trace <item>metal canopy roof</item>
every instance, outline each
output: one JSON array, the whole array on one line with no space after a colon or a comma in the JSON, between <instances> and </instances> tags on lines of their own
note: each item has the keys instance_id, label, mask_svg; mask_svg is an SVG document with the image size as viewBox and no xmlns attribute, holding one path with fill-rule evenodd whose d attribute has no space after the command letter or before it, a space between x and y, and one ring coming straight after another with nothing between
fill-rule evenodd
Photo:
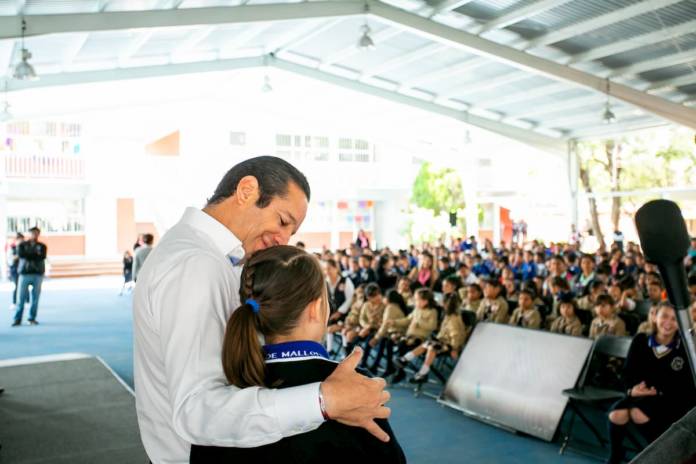
<instances>
[{"instance_id":1,"label":"metal canopy roof","mask_svg":"<svg viewBox=\"0 0 696 464\"><path fill-rule=\"evenodd\" d=\"M40 87L266 66L275 67L451 117L557 153L564 152L566 140L592 137L658 125L670 121L696 129L696 0L397 0L281 2L274 0L149 0L0 0L0 67L8 80L21 54L22 18L27 23L25 46L33 55L31 61L41 78L37 81L9 80L8 91ZM356 45L366 22L377 49L362 51ZM601 120L608 91L617 122L608 126Z\"/></svg>"}]
</instances>

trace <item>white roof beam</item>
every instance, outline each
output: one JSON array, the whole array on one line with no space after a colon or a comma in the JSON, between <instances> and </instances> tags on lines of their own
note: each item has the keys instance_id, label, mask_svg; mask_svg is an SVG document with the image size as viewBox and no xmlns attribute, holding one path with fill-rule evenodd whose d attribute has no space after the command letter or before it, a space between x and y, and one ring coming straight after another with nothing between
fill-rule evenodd
<instances>
[{"instance_id":1,"label":"white roof beam","mask_svg":"<svg viewBox=\"0 0 696 464\"><path fill-rule=\"evenodd\" d=\"M565 156L565 141L545 135L438 105L413 97L403 95L352 80L316 70L310 67L275 58L255 57L249 58L211 61L192 63L183 63L71 73L45 74L38 81L18 81L14 80L9 83L9 91L17 91L27 89L121 80L125 80L211 72L220 72L238 69L271 66L300 75L399 103L455 119L531 145L556 155Z\"/></svg>"},{"instance_id":2,"label":"white roof beam","mask_svg":"<svg viewBox=\"0 0 696 464\"><path fill-rule=\"evenodd\" d=\"M646 46L673 39L682 35L693 33L696 29L696 20L691 20L678 25L651 32L627 39L615 42L589 50L585 52L574 55L569 59L568 64L571 64L596 60L606 57L633 50Z\"/></svg>"},{"instance_id":3,"label":"white roof beam","mask_svg":"<svg viewBox=\"0 0 696 464\"><path fill-rule=\"evenodd\" d=\"M525 49L530 49L555 43L619 22L680 2L681 0L645 0L641 2L624 8L618 9L603 15L547 33L540 37L529 42Z\"/></svg>"},{"instance_id":4,"label":"white roof beam","mask_svg":"<svg viewBox=\"0 0 696 464\"><path fill-rule=\"evenodd\" d=\"M404 28L437 41L484 56L511 66L556 80L570 83L597 91L603 92L607 84L604 78L551 61L474 35L389 6L378 2L372 2L370 10L372 14L390 24L397 24ZM684 126L696 129L696 110L640 91L622 84L612 83L611 92L613 97Z\"/></svg>"},{"instance_id":5,"label":"white roof beam","mask_svg":"<svg viewBox=\"0 0 696 464\"><path fill-rule=\"evenodd\" d=\"M344 60L362 51L357 45L357 40L353 40L349 46L334 52L325 57L322 61L320 68L322 68ZM388 27L376 33L371 34L374 43L377 45L393 38L402 33L403 31L397 28L392 28ZM357 37L358 32L356 32Z\"/></svg>"},{"instance_id":6,"label":"white roof beam","mask_svg":"<svg viewBox=\"0 0 696 464\"><path fill-rule=\"evenodd\" d=\"M416 98L375 87L364 83L319 71L315 69L293 63L289 61L276 59L269 63L281 69L318 80L333 84L369 95L375 96L430 112L443 115L535 146L540 149L559 155L565 156L566 148L565 141L540 134L536 132L516 127L496 121L445 107Z\"/></svg>"},{"instance_id":7,"label":"white roof beam","mask_svg":"<svg viewBox=\"0 0 696 464\"><path fill-rule=\"evenodd\" d=\"M507 10L500 16L492 20L487 22L474 31L476 34L484 34L492 30L501 29L529 18L550 9L558 7L571 1L572 0L539 0L522 7L513 6L512 9Z\"/></svg>"},{"instance_id":8,"label":"white roof beam","mask_svg":"<svg viewBox=\"0 0 696 464\"><path fill-rule=\"evenodd\" d=\"M447 47L438 43L427 45L413 51L405 53L392 59L386 61L374 67L363 70L361 78L367 78L375 75L379 75L391 70L396 69L407 64L426 58L446 49Z\"/></svg>"},{"instance_id":9,"label":"white roof beam","mask_svg":"<svg viewBox=\"0 0 696 464\"><path fill-rule=\"evenodd\" d=\"M664 57L642 61L628 66L612 70L608 77L613 78L618 76L633 75L649 71L692 62L696 61L696 49L694 49L683 52L664 56Z\"/></svg>"},{"instance_id":10,"label":"white roof beam","mask_svg":"<svg viewBox=\"0 0 696 464\"><path fill-rule=\"evenodd\" d=\"M326 1L313 2L251 5L228 7L192 8L180 9L159 9L143 11L121 11L94 13L46 15L33 15L27 18L28 25L27 36L72 32L84 32L131 29L224 24L233 24L304 19L347 17L364 15L364 3L351 1L344 2ZM0 39L17 38L21 37L21 18L16 16L0 16Z\"/></svg>"}]
</instances>

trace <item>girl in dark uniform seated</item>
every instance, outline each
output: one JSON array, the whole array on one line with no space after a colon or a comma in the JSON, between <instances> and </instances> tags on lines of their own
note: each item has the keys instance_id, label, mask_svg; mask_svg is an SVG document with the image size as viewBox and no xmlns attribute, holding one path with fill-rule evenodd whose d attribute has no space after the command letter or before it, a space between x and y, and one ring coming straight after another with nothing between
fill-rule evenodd
<instances>
[{"instance_id":1,"label":"girl in dark uniform seated","mask_svg":"<svg viewBox=\"0 0 696 464\"><path fill-rule=\"evenodd\" d=\"M626 397L615 404L609 416L609 426L611 446L610 463L620 463L624 456L623 442L627 423L633 422L648 441L652 442L670 426L696 405L696 391L687 358L684 345L679 333L675 311L669 303L661 303L658 307L655 327L652 336L641 332L633 339L624 368L624 379L627 389Z\"/></svg>"},{"instance_id":2,"label":"girl in dark uniform seated","mask_svg":"<svg viewBox=\"0 0 696 464\"><path fill-rule=\"evenodd\" d=\"M256 385L272 388L284 388L324 381L339 365L330 360L323 346L319 343L325 335L329 311L326 286L319 262L315 257L294 246L276 246L255 253L244 267L241 278L240 298L246 302L233 312L228 322L223 345L222 361L224 373L230 384L243 388ZM191 464L212 463L311 463L342 462L347 457L356 462L405 463L405 457L387 421L378 419L376 423L391 437L388 443L381 442L364 429L345 425L328 419L316 430L283 438L275 443L254 448L232 448L192 445L190 459ZM259 341L258 333L265 337L266 345L262 347Z\"/></svg>"}]
</instances>

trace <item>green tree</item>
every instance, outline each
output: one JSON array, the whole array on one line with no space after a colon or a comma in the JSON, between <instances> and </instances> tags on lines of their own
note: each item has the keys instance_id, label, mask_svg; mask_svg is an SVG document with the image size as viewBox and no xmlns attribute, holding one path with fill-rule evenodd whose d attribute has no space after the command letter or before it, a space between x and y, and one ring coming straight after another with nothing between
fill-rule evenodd
<instances>
[{"instance_id":1,"label":"green tree","mask_svg":"<svg viewBox=\"0 0 696 464\"><path fill-rule=\"evenodd\" d=\"M580 167L580 179L586 192L622 192L655 188L665 188L681 185L693 185L696 172L696 152L693 147L693 132L682 128L671 127L639 132L614 139L579 143L578 148ZM639 205L651 198L644 196L615 196L610 199L612 225L617 229L621 214L632 214ZM600 243L603 244L603 235L599 225L597 210L597 200L590 198L590 209L593 230Z\"/></svg>"},{"instance_id":2,"label":"green tree","mask_svg":"<svg viewBox=\"0 0 696 464\"><path fill-rule=\"evenodd\" d=\"M431 210L436 217L443 213L455 213L464 207L464 194L461 179L455 170L451 168L434 169L430 163L427 162L422 164L418 174L414 181L412 192L412 203L421 208Z\"/></svg>"}]
</instances>

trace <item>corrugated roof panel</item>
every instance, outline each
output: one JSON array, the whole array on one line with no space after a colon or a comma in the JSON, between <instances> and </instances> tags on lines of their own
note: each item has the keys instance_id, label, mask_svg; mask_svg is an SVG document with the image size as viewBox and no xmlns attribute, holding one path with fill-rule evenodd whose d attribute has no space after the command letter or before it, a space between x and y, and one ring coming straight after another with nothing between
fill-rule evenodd
<instances>
[{"instance_id":1,"label":"corrugated roof panel","mask_svg":"<svg viewBox=\"0 0 696 464\"><path fill-rule=\"evenodd\" d=\"M106 6L105 11L140 11L156 9L159 4L160 4L159 0L109 0Z\"/></svg>"},{"instance_id":2,"label":"corrugated roof panel","mask_svg":"<svg viewBox=\"0 0 696 464\"><path fill-rule=\"evenodd\" d=\"M430 74L457 64L473 57L474 56L461 51L449 48L446 48L418 61L405 64L397 68L388 71L383 74L386 78L400 82Z\"/></svg>"},{"instance_id":3,"label":"corrugated roof panel","mask_svg":"<svg viewBox=\"0 0 696 464\"><path fill-rule=\"evenodd\" d=\"M692 0L687 0L623 21L556 43L554 46L568 53L577 53L601 46L628 39L676 25L696 18L696 3Z\"/></svg>"},{"instance_id":4,"label":"corrugated roof panel","mask_svg":"<svg viewBox=\"0 0 696 464\"><path fill-rule=\"evenodd\" d=\"M94 0L54 0L49 2L45 0L27 0L22 11L24 15L59 14L79 13L94 12L96 9ZM30 21L31 18L26 19Z\"/></svg>"},{"instance_id":5,"label":"corrugated roof panel","mask_svg":"<svg viewBox=\"0 0 696 464\"><path fill-rule=\"evenodd\" d=\"M80 50L76 60L77 61L105 60L117 58L121 48L113 45L126 43L136 34L132 31L104 31L106 32L90 33L88 38Z\"/></svg>"},{"instance_id":6,"label":"corrugated roof panel","mask_svg":"<svg viewBox=\"0 0 696 464\"><path fill-rule=\"evenodd\" d=\"M544 26L549 30L555 30L581 23L587 20L601 16L642 1L644 0L583 0L569 2L555 8L542 12L534 17L533 21Z\"/></svg>"},{"instance_id":7,"label":"corrugated roof panel","mask_svg":"<svg viewBox=\"0 0 696 464\"><path fill-rule=\"evenodd\" d=\"M374 50L361 50L345 59L340 63L350 68L361 70L374 67L379 65L390 59L397 58L411 51L415 51L433 42L425 40L421 37L410 33L403 33L390 40L381 42ZM359 39L359 29L356 29L355 44Z\"/></svg>"},{"instance_id":8,"label":"corrugated roof panel","mask_svg":"<svg viewBox=\"0 0 696 464\"><path fill-rule=\"evenodd\" d=\"M638 74L643 79L651 82L655 81L659 81L672 78L689 73L694 73L696 76L696 53L694 59L691 63L679 65Z\"/></svg>"},{"instance_id":9,"label":"corrugated roof panel","mask_svg":"<svg viewBox=\"0 0 696 464\"><path fill-rule=\"evenodd\" d=\"M296 46L291 47L292 50L305 55L319 58L324 56L328 53L344 46L348 38L354 37L354 43L357 44L362 32L363 20L359 18L346 18L335 24L331 28L313 36L311 40L307 40ZM372 35L377 33L387 27L379 24L372 22L369 24ZM320 28L335 21L334 19L326 19L316 26Z\"/></svg>"},{"instance_id":10,"label":"corrugated roof panel","mask_svg":"<svg viewBox=\"0 0 696 464\"><path fill-rule=\"evenodd\" d=\"M605 58L599 61L604 65L611 68L616 68L667 56L669 55L696 49L696 32L684 36L656 43Z\"/></svg>"},{"instance_id":11,"label":"corrugated roof panel","mask_svg":"<svg viewBox=\"0 0 696 464\"><path fill-rule=\"evenodd\" d=\"M680 92L690 95L696 95L696 83L694 84L678 87L678 88Z\"/></svg>"}]
</instances>

